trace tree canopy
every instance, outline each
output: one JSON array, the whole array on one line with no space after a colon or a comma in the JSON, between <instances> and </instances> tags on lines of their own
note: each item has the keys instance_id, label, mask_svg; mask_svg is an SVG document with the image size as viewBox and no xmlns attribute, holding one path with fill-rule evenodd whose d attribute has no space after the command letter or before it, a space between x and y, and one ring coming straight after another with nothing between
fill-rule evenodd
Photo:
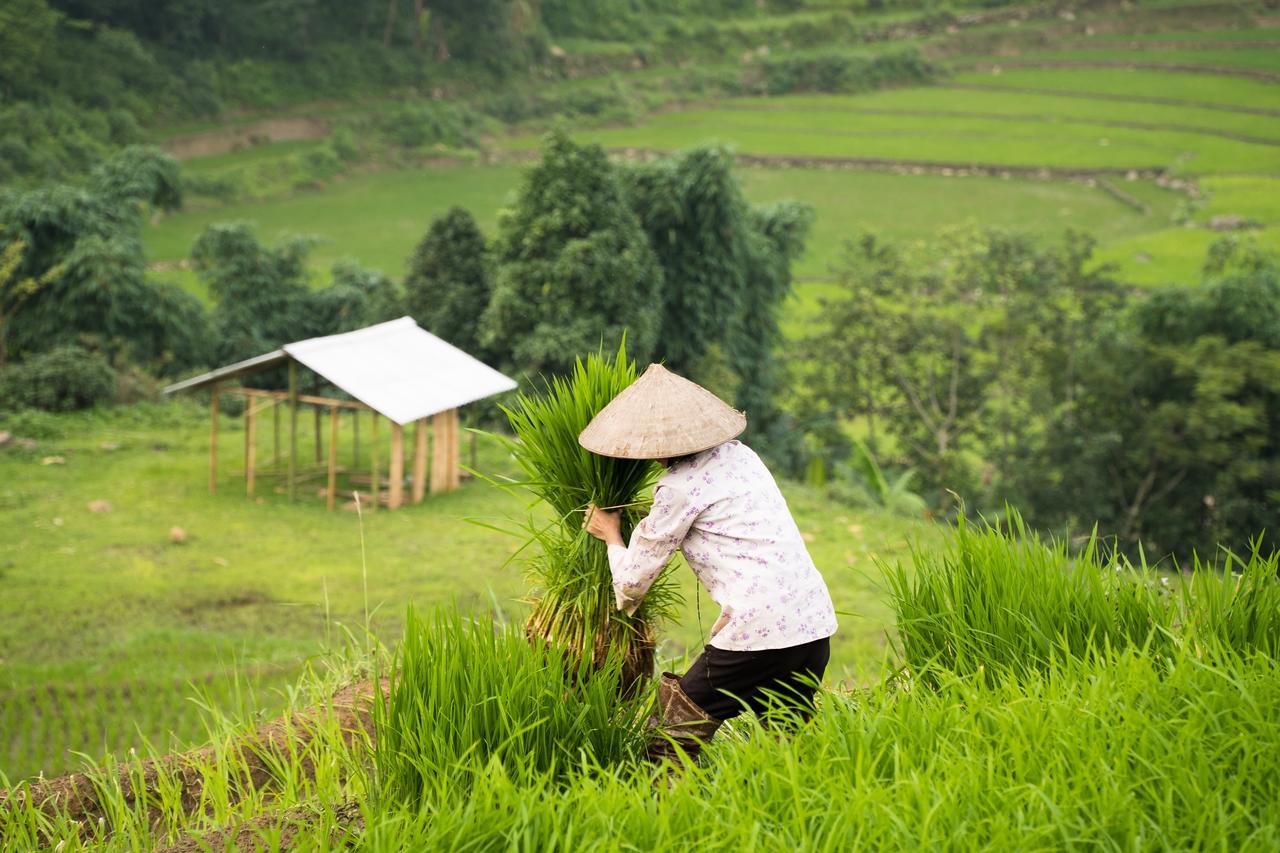
<instances>
[{"instance_id":1,"label":"tree canopy","mask_svg":"<svg viewBox=\"0 0 1280 853\"><path fill-rule=\"evenodd\" d=\"M481 347L479 329L480 321L491 297L493 273L484 238L470 213L459 207L454 207L433 222L409 259L405 283L407 308L421 327L479 358L486 358L487 348Z\"/></svg>"},{"instance_id":2,"label":"tree canopy","mask_svg":"<svg viewBox=\"0 0 1280 853\"><path fill-rule=\"evenodd\" d=\"M502 213L494 252L498 266L493 295L483 319L482 343L509 350L508 367L533 374L567 374L578 356L602 348L615 351L625 336L629 353L642 364L652 355L658 336L663 282L661 268L631 207L621 179L598 145L578 145L561 131L547 135L542 161L524 175L515 205Z\"/></svg>"}]
</instances>

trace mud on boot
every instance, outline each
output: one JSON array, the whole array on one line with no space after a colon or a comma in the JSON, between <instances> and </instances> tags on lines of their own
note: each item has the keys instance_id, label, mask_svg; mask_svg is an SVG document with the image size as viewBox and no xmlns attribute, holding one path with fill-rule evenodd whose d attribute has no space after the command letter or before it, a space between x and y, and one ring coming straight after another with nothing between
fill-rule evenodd
<instances>
[{"instance_id":1,"label":"mud on boot","mask_svg":"<svg viewBox=\"0 0 1280 853\"><path fill-rule=\"evenodd\" d=\"M682 754L695 762L698 758L702 745L712 738L723 722L713 718L687 696L680 685L678 675L665 671L660 677L657 716L650 718L650 739L647 749L648 759L656 762L665 759L677 761Z\"/></svg>"}]
</instances>

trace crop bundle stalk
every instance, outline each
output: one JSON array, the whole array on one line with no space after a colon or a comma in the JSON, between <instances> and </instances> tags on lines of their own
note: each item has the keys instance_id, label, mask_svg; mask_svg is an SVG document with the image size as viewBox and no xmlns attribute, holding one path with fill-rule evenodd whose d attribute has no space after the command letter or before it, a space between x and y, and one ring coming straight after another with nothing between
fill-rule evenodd
<instances>
[{"instance_id":1,"label":"crop bundle stalk","mask_svg":"<svg viewBox=\"0 0 1280 853\"><path fill-rule=\"evenodd\" d=\"M579 446L578 435L604 406L636 379L636 368L621 348L615 356L594 355L577 362L570 376L547 379L538 393L522 393L510 407L504 407L514 437L499 437L525 473L522 482L502 484L534 492L540 501L526 528L528 534L526 570L534 586L526 636L563 649L598 673L616 671L622 696L636 695L652 675L654 660L654 623L668 614L676 592L665 576L658 579L643 603L632 616L617 610L606 545L582 530L583 513L589 504L620 509L624 539L644 515L658 466L651 461L615 459L594 454Z\"/></svg>"}]
</instances>

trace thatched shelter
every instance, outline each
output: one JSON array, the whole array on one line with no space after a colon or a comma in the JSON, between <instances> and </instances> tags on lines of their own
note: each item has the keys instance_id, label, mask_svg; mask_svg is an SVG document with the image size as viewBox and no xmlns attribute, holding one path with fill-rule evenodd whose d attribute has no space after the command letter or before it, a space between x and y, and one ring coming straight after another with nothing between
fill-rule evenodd
<instances>
[{"instance_id":1,"label":"thatched shelter","mask_svg":"<svg viewBox=\"0 0 1280 853\"><path fill-rule=\"evenodd\" d=\"M458 411L462 406L516 388L516 382L425 330L408 316L351 332L299 341L270 352L167 386L165 394L207 388L211 402L209 490L217 489L219 400L227 393L245 397L245 486L247 495L254 498L258 473L258 421L263 412L271 411L273 428L273 454L266 472L282 475L289 498L294 500L299 485L314 476L327 475L326 499L330 510L335 506L338 473L345 470L353 482L362 483L359 429L362 412L370 412L370 450L368 481L371 509L383 504L393 509L405 503L405 427L414 426L410 488L413 502L421 502L428 489L428 437L431 441L429 490L432 494L456 489L460 480ZM312 407L315 421L315 467L304 471L298 460L298 424L301 407ZM298 365L352 398L346 399L299 393ZM287 365L289 390L260 389L238 384L247 377ZM341 414L351 412L352 467L338 467ZM378 435L380 416L390 421L390 458L384 495ZM288 407L287 454L281 454L281 409ZM327 411L329 424L327 463L323 459L322 415Z\"/></svg>"}]
</instances>

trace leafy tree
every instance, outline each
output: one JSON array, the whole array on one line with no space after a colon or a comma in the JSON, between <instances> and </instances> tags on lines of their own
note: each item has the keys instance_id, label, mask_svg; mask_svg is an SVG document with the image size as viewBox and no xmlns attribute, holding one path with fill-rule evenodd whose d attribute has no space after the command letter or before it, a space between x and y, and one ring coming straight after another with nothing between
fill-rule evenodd
<instances>
[{"instance_id":1,"label":"leafy tree","mask_svg":"<svg viewBox=\"0 0 1280 853\"><path fill-rule=\"evenodd\" d=\"M726 340L732 328L725 318L737 316L742 309L753 262L751 210L732 171L732 153L721 147L702 147L626 170L633 207L662 267L665 282L660 327L659 353L671 370L700 380L715 367L705 362L711 349Z\"/></svg>"},{"instance_id":2,"label":"leafy tree","mask_svg":"<svg viewBox=\"0 0 1280 853\"><path fill-rule=\"evenodd\" d=\"M728 362L740 380L735 404L749 414L747 440L790 473L798 475L804 464L803 436L795 426L794 419L781 408L781 395L786 381L783 366L777 356L783 338L778 319L785 298L792 290L791 264L803 251L806 236L813 219L813 208L801 203L785 202L751 208L750 213L752 231L748 243L748 270L738 310L730 319L732 334L725 343Z\"/></svg>"},{"instance_id":3,"label":"leafy tree","mask_svg":"<svg viewBox=\"0 0 1280 853\"><path fill-rule=\"evenodd\" d=\"M64 186L0 195L0 246L8 247L4 288L0 288L0 312L5 351L19 359L60 344L85 343L101 350L112 360L132 359L158 370L179 369L197 358L208 333L196 318L204 313L190 297L156 289L146 278L137 205L154 202L167 203L173 199L163 179L171 159L144 151L130 152L103 165L94 177L97 186L111 188L107 193ZM153 180L117 181L115 169L149 162Z\"/></svg>"},{"instance_id":4,"label":"leafy tree","mask_svg":"<svg viewBox=\"0 0 1280 853\"><path fill-rule=\"evenodd\" d=\"M618 347L625 334L630 354L642 364L654 352L662 294L662 271L628 201L621 181L599 145L577 145L559 130L547 136L541 163L526 173L515 206L503 212L495 251L498 267L493 296L482 321L482 341L486 346L506 348L514 368L531 373L565 374L572 368L575 357L584 353Z\"/></svg>"},{"instance_id":5,"label":"leafy tree","mask_svg":"<svg viewBox=\"0 0 1280 853\"><path fill-rule=\"evenodd\" d=\"M1220 543L1238 549L1246 547L1250 538L1274 525L1274 508L1280 496L1280 279L1280 263L1275 255L1223 241L1210 250L1205 281L1198 287L1167 287L1101 327L1095 341L1081 354L1076 398L1055 416L1044 442L1046 466L1053 472L1035 498L1038 522L1086 528L1094 523L1121 548L1132 553L1141 543L1148 555L1212 553Z\"/></svg>"},{"instance_id":6,"label":"leafy tree","mask_svg":"<svg viewBox=\"0 0 1280 853\"><path fill-rule=\"evenodd\" d=\"M405 291L408 310L422 327L481 359L489 355L480 342L480 320L489 302L493 287L491 266L483 236L471 215L461 207L454 207L432 223L409 260Z\"/></svg>"},{"instance_id":7,"label":"leafy tree","mask_svg":"<svg viewBox=\"0 0 1280 853\"><path fill-rule=\"evenodd\" d=\"M1120 299L1119 288L1102 273L1088 271L1091 244L1070 234L1061 249L1040 249L1022 235L966 229L950 233L939 247L902 248L866 235L847 246L841 298L825 302L818 332L803 343L807 366L803 412L829 410L842 419L859 417L868 425L871 452L919 472L924 486L935 492L934 507L942 511L951 505L950 492L962 493L979 506L994 507L1034 486L1034 478L1024 471L1042 437L1046 415L1069 402L1078 384L1078 353L1099 318L1114 310ZM833 459L843 455L840 423L826 425Z\"/></svg>"},{"instance_id":8,"label":"leafy tree","mask_svg":"<svg viewBox=\"0 0 1280 853\"><path fill-rule=\"evenodd\" d=\"M10 96L30 89L32 83L39 78L45 61L54 48L57 27L61 16L57 11L50 9L44 0L6 0L0 7L0 91Z\"/></svg>"},{"instance_id":9,"label":"leafy tree","mask_svg":"<svg viewBox=\"0 0 1280 853\"><path fill-rule=\"evenodd\" d=\"M307 328L312 318L308 303L310 294L307 286L306 259L313 241L302 238L290 239L274 250L260 244L247 223L214 224L203 232L192 248L191 257L197 272L217 302L212 316L217 347L216 358L221 363L238 361L268 352L285 343L306 336L297 334Z\"/></svg>"},{"instance_id":10,"label":"leafy tree","mask_svg":"<svg viewBox=\"0 0 1280 853\"><path fill-rule=\"evenodd\" d=\"M140 214L146 208L167 212L180 209L183 203L181 173L178 161L155 146L133 145L122 149L105 162L94 168L89 176L88 189L102 198L109 204L119 204Z\"/></svg>"},{"instance_id":11,"label":"leafy tree","mask_svg":"<svg viewBox=\"0 0 1280 853\"><path fill-rule=\"evenodd\" d=\"M350 331L403 316L405 312L403 295L394 283L379 271L366 268L351 260L343 260L335 263L331 270L332 280L328 287L312 292L307 300L307 335L318 336Z\"/></svg>"}]
</instances>

